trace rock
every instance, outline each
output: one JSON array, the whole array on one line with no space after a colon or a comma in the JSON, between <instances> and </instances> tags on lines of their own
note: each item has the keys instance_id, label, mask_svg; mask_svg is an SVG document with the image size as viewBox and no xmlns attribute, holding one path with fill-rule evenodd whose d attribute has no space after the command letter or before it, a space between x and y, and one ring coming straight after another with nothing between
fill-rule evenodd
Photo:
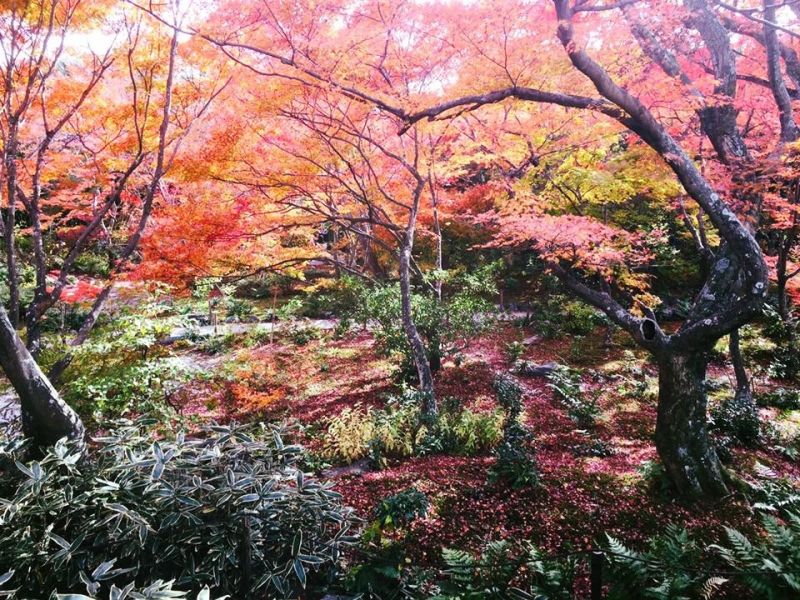
<instances>
[{"instance_id":1,"label":"rock","mask_svg":"<svg viewBox=\"0 0 800 600\"><path fill-rule=\"evenodd\" d=\"M538 364L521 360L516 362L512 370L515 373L523 376L534 377L545 377L559 368L559 364L552 362L542 364Z\"/></svg>"},{"instance_id":2,"label":"rock","mask_svg":"<svg viewBox=\"0 0 800 600\"><path fill-rule=\"evenodd\" d=\"M338 467L333 467L322 471L321 475L326 478L332 478L347 475L359 475L372 470L370 459L362 459L349 465Z\"/></svg>"},{"instance_id":3,"label":"rock","mask_svg":"<svg viewBox=\"0 0 800 600\"><path fill-rule=\"evenodd\" d=\"M524 339L522 342L523 345L528 346L534 345L539 343L541 341L541 337L536 335L534 335Z\"/></svg>"}]
</instances>

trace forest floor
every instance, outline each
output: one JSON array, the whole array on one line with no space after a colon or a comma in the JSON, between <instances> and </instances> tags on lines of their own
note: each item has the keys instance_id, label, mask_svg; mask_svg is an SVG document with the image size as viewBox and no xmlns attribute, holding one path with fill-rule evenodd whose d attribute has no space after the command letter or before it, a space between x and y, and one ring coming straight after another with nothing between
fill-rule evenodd
<instances>
[{"instance_id":1,"label":"forest floor","mask_svg":"<svg viewBox=\"0 0 800 600\"><path fill-rule=\"evenodd\" d=\"M611 452L606 456L588 456L587 434L570 421L545 378L516 376L525 391L523 420L533 431L541 485L516 489L489 481L488 472L494 460L490 452L471 456L435 455L390 460L380 471L368 468L363 460L351 467L326 469L347 502L367 520L383 498L413 486L430 497L432 508L427 517L413 521L404 535L409 558L419 565L439 563L443 546L478 549L489 539L531 540L547 552L585 550L609 534L635 546L674 523L693 531L701 542L712 543L722 538L724 525L748 531L758 528L759 519L742 493L735 493L712 506L685 506L664 493L647 473L656 457L653 441L657 384L656 372L643 355L620 336L607 344L603 327L576 342L570 338L546 339L510 323L501 323L493 333L472 341L457 363L447 360L435 379L438 398L454 397L472 411L491 411L497 407L491 383L497 373L509 373L513 362L507 351L509 342L529 342L519 358L537 363L557 362L581 369L585 394L596 399L602 412L591 436ZM310 339L307 335L283 336L259 345L227 349L224 354L205 356L192 349L187 352L202 367L229 375L227 385L199 381L184 388L176 398L182 413L225 421L258 420L297 423L298 439L313 452L319 452L328 420L353 407L382 407L390 395L398 393L393 363L380 355L370 331L360 330L335 339L328 331ZM795 483L800 482L800 466L775 449L733 449L730 466L744 478L753 477L758 462ZM724 396L734 376L723 363L713 363L708 374ZM767 414L763 414L793 433L800 429L800 411Z\"/></svg>"}]
</instances>

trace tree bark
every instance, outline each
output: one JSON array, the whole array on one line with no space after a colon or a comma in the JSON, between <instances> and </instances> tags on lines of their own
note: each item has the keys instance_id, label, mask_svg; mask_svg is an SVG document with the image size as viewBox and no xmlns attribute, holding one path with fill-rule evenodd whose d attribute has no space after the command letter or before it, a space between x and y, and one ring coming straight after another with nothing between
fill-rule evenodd
<instances>
[{"instance_id":1,"label":"tree bark","mask_svg":"<svg viewBox=\"0 0 800 600\"><path fill-rule=\"evenodd\" d=\"M85 430L82 421L72 408L61 398L51 383L42 372L13 327L4 308L0 305L0 365L20 398L21 406L23 432L39 446L48 446L65 437L79 443L82 452L85 448Z\"/></svg>"},{"instance_id":2,"label":"tree bark","mask_svg":"<svg viewBox=\"0 0 800 600\"><path fill-rule=\"evenodd\" d=\"M744 402L754 408L754 404L752 394L750 380L744 362L740 347L740 341L739 330L735 329L730 333L729 340L729 350L731 357L731 361L734 369L736 380L736 390L735 394L736 398Z\"/></svg>"},{"instance_id":3,"label":"tree bark","mask_svg":"<svg viewBox=\"0 0 800 600\"><path fill-rule=\"evenodd\" d=\"M659 356L659 398L655 440L659 455L670 479L682 497L693 500L718 498L727 495L724 470L708 434L706 423L707 399L705 385L707 362L707 353L680 354L672 352Z\"/></svg>"},{"instance_id":4,"label":"tree bark","mask_svg":"<svg viewBox=\"0 0 800 600\"><path fill-rule=\"evenodd\" d=\"M429 418L435 417L438 411L434 390L432 371L426 353L425 346L413 320L412 307L412 296L410 278L411 247L409 243L405 243L402 247L400 253L400 271L399 275L401 296L401 315L403 328L409 343L420 383L420 391L424 396L422 409L425 416Z\"/></svg>"}]
</instances>

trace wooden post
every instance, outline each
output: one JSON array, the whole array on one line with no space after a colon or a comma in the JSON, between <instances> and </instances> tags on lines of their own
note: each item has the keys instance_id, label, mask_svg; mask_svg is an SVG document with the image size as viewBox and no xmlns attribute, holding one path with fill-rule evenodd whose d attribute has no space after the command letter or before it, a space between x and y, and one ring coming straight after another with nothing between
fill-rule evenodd
<instances>
[{"instance_id":1,"label":"wooden post","mask_svg":"<svg viewBox=\"0 0 800 600\"><path fill-rule=\"evenodd\" d=\"M602 571L604 559L604 556L602 552L594 549L591 554L590 569L591 595L591 600L602 600Z\"/></svg>"}]
</instances>

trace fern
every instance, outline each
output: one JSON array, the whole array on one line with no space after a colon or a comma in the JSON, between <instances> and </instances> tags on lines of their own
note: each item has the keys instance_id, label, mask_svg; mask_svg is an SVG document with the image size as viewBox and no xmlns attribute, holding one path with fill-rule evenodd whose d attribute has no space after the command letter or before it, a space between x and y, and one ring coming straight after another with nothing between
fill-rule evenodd
<instances>
[{"instance_id":1,"label":"fern","mask_svg":"<svg viewBox=\"0 0 800 600\"><path fill-rule=\"evenodd\" d=\"M800 596L800 516L789 511L783 521L772 515L764 515L763 519L765 539L754 543L739 531L726 528L727 546L716 545L711 546L733 570L740 573L735 577L754 593L754 597L775 600Z\"/></svg>"}]
</instances>

